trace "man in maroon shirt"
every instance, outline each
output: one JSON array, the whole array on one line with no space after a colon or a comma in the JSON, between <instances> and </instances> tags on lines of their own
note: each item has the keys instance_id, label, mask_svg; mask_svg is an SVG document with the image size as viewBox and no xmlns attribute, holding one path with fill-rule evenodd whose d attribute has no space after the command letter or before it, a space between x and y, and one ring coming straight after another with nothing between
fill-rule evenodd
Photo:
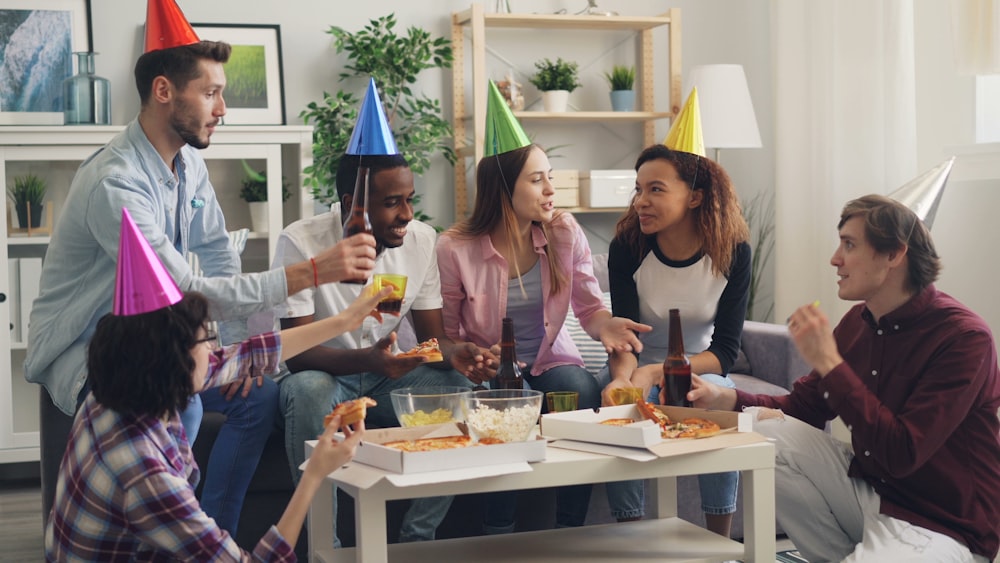
<instances>
[{"instance_id":1,"label":"man in maroon shirt","mask_svg":"<svg viewBox=\"0 0 1000 563\"><path fill-rule=\"evenodd\" d=\"M842 213L839 227L840 243L831 260L838 274L838 294L841 299L859 301L831 332L828 319L815 303L798 308L789 319L789 329L798 349L814 370L796 382L792 394L782 397L749 394L697 380L688 396L695 406L734 410L749 406L780 408L785 415L764 409L755 430L776 439L777 520L809 561L992 561L997 554L1000 529L1000 376L995 345L989 328L980 317L933 285L941 266L929 233L917 216L901 204L882 196L870 195L848 202ZM818 429L838 415L850 429L853 449Z\"/></svg>"}]
</instances>

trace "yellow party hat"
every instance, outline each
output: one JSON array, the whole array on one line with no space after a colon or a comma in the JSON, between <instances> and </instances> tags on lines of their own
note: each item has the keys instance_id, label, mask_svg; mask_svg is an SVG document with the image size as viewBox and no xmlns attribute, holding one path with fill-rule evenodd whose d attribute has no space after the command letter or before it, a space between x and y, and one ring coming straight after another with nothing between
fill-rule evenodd
<instances>
[{"instance_id":1,"label":"yellow party hat","mask_svg":"<svg viewBox=\"0 0 1000 563\"><path fill-rule=\"evenodd\" d=\"M691 92L680 112L675 119L663 143L672 150L682 151L706 157L698 98L697 89L692 87Z\"/></svg>"}]
</instances>

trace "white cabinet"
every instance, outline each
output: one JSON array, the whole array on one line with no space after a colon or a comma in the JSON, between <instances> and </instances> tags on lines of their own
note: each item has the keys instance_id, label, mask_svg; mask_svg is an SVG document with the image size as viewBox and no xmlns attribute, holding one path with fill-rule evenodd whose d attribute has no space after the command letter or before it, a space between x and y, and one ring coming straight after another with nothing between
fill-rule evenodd
<instances>
[{"instance_id":1,"label":"white cabinet","mask_svg":"<svg viewBox=\"0 0 1000 563\"><path fill-rule=\"evenodd\" d=\"M473 168L484 155L485 120L487 104L487 51L491 43L487 36L488 29L505 29L534 30L534 34L520 36L521 41L537 41L539 58L545 54L546 30L573 30L581 32L624 31L633 33L637 47L635 58L637 111L625 112L601 111L573 111L562 113L531 111L513 112L527 128L529 123L570 125L623 123L633 122L642 124L641 147L637 142L636 151L655 142L655 120L673 118L679 113L681 100L681 13L679 8L672 8L658 16L604 16L526 13L522 14L488 13L478 2L466 10L452 14L452 45L454 52L452 86L455 151L459 158L455 168L455 218L464 218L471 207L467 185L467 158L473 158ZM668 76L671 107L656 112L653 83L654 72ZM667 53L657 53L654 48L653 30L665 26L669 34ZM577 207L570 209L573 213L622 211L618 209ZM467 75L471 74L472 87L471 104L466 99L465 87ZM468 132L470 118L472 134ZM471 48L465 47L468 38Z\"/></svg>"},{"instance_id":2,"label":"white cabinet","mask_svg":"<svg viewBox=\"0 0 1000 563\"><path fill-rule=\"evenodd\" d=\"M244 258L244 271L266 270L272 258L278 234L290 222L313 214L313 199L306 188L294 189L289 202L281 203L281 184L283 176L292 188L302 186L302 170L312 164L312 128L308 126L232 126L220 128L213 136L210 148L203 151L215 189L230 229L250 227L249 210L239 195L243 173L239 160L244 159L255 169L266 170L268 179L268 232L252 232ZM12 330L0 331L0 463L37 461L39 457L38 386L25 381L23 375L27 333L24 329L29 311L21 298L37 287L37 274L33 274L34 267L44 255L48 244L51 225L42 223L42 232L21 233L10 223L15 215L12 211L3 213L0 219L0 236L4 241L0 251L0 326L11 326ZM48 185L45 201L44 223L50 214L57 223L62 214L73 211L63 209L71 180L81 162L122 130L123 126L0 126L0 179L5 189L13 183L15 177L30 173L42 177Z\"/></svg>"}]
</instances>

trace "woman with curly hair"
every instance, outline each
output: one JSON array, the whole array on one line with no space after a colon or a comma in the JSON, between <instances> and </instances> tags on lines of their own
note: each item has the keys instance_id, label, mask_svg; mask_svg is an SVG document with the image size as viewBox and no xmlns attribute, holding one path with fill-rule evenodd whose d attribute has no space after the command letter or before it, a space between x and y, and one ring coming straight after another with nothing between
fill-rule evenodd
<instances>
[{"instance_id":1,"label":"woman with curly hair","mask_svg":"<svg viewBox=\"0 0 1000 563\"><path fill-rule=\"evenodd\" d=\"M610 404L611 390L621 387L641 387L654 400L663 398L662 365L667 353L669 309L680 309L684 338L684 349L689 356L692 373L722 386L734 386L726 375L737 358L748 299L751 268L749 233L727 172L715 162L698 155L653 144L638 156L636 187L630 207L617 224L616 233L609 247L609 277L613 314L652 326L652 331L638 336L643 343L642 353L611 353L608 366L601 374L604 402ZM728 536L735 505L738 474L734 472L699 476L708 530ZM613 515L620 520L636 520L643 516L643 486L638 480L608 484L608 493Z\"/></svg>"}]
</instances>

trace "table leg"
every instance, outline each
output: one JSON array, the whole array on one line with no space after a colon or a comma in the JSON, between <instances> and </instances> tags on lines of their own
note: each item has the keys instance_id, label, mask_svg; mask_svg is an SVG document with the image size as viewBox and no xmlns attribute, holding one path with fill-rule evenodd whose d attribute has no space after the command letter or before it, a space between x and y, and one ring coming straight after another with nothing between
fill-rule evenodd
<instances>
[{"instance_id":1,"label":"table leg","mask_svg":"<svg viewBox=\"0 0 1000 563\"><path fill-rule=\"evenodd\" d=\"M744 535L745 560L749 562L773 561L775 550L775 502L774 469L771 467L740 472L743 484Z\"/></svg>"},{"instance_id":2,"label":"table leg","mask_svg":"<svg viewBox=\"0 0 1000 563\"><path fill-rule=\"evenodd\" d=\"M677 482L676 477L664 477L650 480L650 492L653 502L651 518L665 518L676 517L678 514L677 491Z\"/></svg>"},{"instance_id":3,"label":"table leg","mask_svg":"<svg viewBox=\"0 0 1000 563\"><path fill-rule=\"evenodd\" d=\"M355 500L356 546L356 562L361 563L388 563L387 548L386 503L385 499L376 498L372 499L361 490Z\"/></svg>"},{"instance_id":4,"label":"table leg","mask_svg":"<svg viewBox=\"0 0 1000 563\"><path fill-rule=\"evenodd\" d=\"M332 479L323 479L310 505L307 521L309 552L310 562L318 562L317 555L319 549L329 549L334 545L332 536L334 528L333 499L335 492Z\"/></svg>"}]
</instances>

